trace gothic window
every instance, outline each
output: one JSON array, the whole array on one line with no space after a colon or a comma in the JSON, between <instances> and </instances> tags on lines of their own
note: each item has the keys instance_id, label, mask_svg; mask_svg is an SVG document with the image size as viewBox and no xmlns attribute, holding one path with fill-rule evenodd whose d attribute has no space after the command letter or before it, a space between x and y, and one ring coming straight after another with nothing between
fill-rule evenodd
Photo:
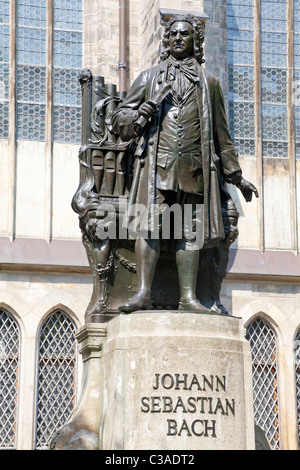
<instances>
[{"instance_id":1,"label":"gothic window","mask_svg":"<svg viewBox=\"0 0 300 470\"><path fill-rule=\"evenodd\" d=\"M17 419L18 407L19 364L20 358L20 332L19 327L15 319L7 312L0 309L0 449L16 449L16 443Z\"/></svg>"},{"instance_id":2,"label":"gothic window","mask_svg":"<svg viewBox=\"0 0 300 470\"><path fill-rule=\"evenodd\" d=\"M227 32L228 38L228 104L229 126L231 133L237 152L242 155L255 155L254 134L254 58L254 38L253 34L254 22L254 17L253 0L228 0L228 28Z\"/></svg>"},{"instance_id":3,"label":"gothic window","mask_svg":"<svg viewBox=\"0 0 300 470\"><path fill-rule=\"evenodd\" d=\"M35 448L40 449L46 448L55 431L68 421L74 411L76 400L77 347L75 337L75 326L73 322L64 312L57 310L48 316L42 324L39 337L38 385L37 396L36 427L36 437Z\"/></svg>"},{"instance_id":4,"label":"gothic window","mask_svg":"<svg viewBox=\"0 0 300 470\"><path fill-rule=\"evenodd\" d=\"M280 424L278 390L278 372L277 351L276 336L273 330L265 320L261 318L255 318L247 327L247 331L246 338L250 341L250 345L252 357L252 372L253 384L254 406L254 413L255 423L264 429L273 449L280 449Z\"/></svg>"},{"instance_id":5,"label":"gothic window","mask_svg":"<svg viewBox=\"0 0 300 470\"><path fill-rule=\"evenodd\" d=\"M297 416L298 434L298 438L299 448L300 446L300 329L299 329L295 339L294 346L295 371L296 394L297 408Z\"/></svg>"},{"instance_id":6,"label":"gothic window","mask_svg":"<svg viewBox=\"0 0 300 470\"><path fill-rule=\"evenodd\" d=\"M261 0L261 16L260 20L261 30L261 90L262 112L262 152L263 156L272 157L288 157L287 112L287 5L286 0L274 1Z\"/></svg>"},{"instance_id":7,"label":"gothic window","mask_svg":"<svg viewBox=\"0 0 300 470\"><path fill-rule=\"evenodd\" d=\"M80 85L77 77L82 65L82 0L76 0L71 3L67 0L53 0L54 13L53 18L54 39L53 54L53 85L54 89L53 100L54 104L53 117L53 133L54 141L75 143L73 142L80 142L81 130L81 94Z\"/></svg>"},{"instance_id":8,"label":"gothic window","mask_svg":"<svg viewBox=\"0 0 300 470\"><path fill-rule=\"evenodd\" d=\"M263 157L300 157L300 64L299 60L300 28L300 8L299 1L289 2L285 0L229 0L227 9L228 43L228 104L229 126L238 154L253 156L259 154ZM289 115L294 121L294 126L289 124ZM293 97L287 92L293 87ZM255 138L259 148L255 151Z\"/></svg>"},{"instance_id":9,"label":"gothic window","mask_svg":"<svg viewBox=\"0 0 300 470\"><path fill-rule=\"evenodd\" d=\"M46 2L38 0L18 0L17 5L17 29L16 84L17 110L16 109L17 121L16 127L17 135L17 139L42 141L45 140L46 96L46 29L47 25L46 16Z\"/></svg>"},{"instance_id":10,"label":"gothic window","mask_svg":"<svg viewBox=\"0 0 300 470\"><path fill-rule=\"evenodd\" d=\"M0 138L8 138L11 126L11 138L19 140L42 141L51 141L67 143L81 143L81 92L78 80L78 73L82 67L83 30L82 11L82 0L74 0L70 2L66 0L0 0L0 81L1 85L0 96Z\"/></svg>"}]
</instances>

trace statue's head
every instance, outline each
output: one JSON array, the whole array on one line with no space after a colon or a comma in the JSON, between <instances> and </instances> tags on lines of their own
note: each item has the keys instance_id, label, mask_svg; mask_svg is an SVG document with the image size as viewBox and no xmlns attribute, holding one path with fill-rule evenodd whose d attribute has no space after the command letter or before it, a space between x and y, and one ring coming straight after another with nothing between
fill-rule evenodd
<instances>
[{"instance_id":1,"label":"statue's head","mask_svg":"<svg viewBox=\"0 0 300 470\"><path fill-rule=\"evenodd\" d=\"M169 21L166 26L162 42L162 51L160 59L163 61L167 59L171 55L177 59L181 59L192 56L195 57L200 64L204 62L203 55L203 48L204 36L200 21L194 16L189 14L187 15L174 15Z\"/></svg>"}]
</instances>

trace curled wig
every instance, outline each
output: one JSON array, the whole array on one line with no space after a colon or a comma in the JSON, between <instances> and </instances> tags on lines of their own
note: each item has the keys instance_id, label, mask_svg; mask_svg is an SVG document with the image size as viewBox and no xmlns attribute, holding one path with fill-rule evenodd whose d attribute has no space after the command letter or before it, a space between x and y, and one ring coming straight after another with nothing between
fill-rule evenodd
<instances>
[{"instance_id":1,"label":"curled wig","mask_svg":"<svg viewBox=\"0 0 300 470\"><path fill-rule=\"evenodd\" d=\"M164 34L162 40L162 51L160 57L160 61L164 61L168 58L170 54L169 41L170 29L172 25L176 22L187 22L193 27L194 43L194 56L198 62L200 64L204 63L204 53L203 49L204 35L200 22L197 17L190 14L185 15L176 15L172 16L168 23L166 24Z\"/></svg>"}]
</instances>

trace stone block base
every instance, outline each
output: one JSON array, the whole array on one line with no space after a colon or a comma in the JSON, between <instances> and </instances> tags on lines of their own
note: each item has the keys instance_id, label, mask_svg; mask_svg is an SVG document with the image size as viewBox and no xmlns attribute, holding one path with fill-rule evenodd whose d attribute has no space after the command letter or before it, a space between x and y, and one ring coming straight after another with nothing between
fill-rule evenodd
<instances>
[{"instance_id":1,"label":"stone block base","mask_svg":"<svg viewBox=\"0 0 300 470\"><path fill-rule=\"evenodd\" d=\"M84 383L81 401L75 416L53 439L52 448L60 449L89 448L112 450L247 450L255 449L250 347L245 338L245 331L241 318L214 314L200 314L158 311L149 311L116 317L106 325L88 324L77 333L84 362Z\"/></svg>"}]
</instances>

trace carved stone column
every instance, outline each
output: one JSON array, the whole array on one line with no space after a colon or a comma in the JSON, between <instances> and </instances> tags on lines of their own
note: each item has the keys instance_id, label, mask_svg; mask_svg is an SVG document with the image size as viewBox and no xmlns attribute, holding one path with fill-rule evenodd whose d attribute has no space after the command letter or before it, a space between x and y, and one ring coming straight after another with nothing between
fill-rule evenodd
<instances>
[{"instance_id":1,"label":"carved stone column","mask_svg":"<svg viewBox=\"0 0 300 470\"><path fill-rule=\"evenodd\" d=\"M99 410L100 388L100 368L99 363L101 355L102 347L106 334L106 328L98 324L87 324L77 331L77 338L79 346L79 351L82 356L83 364L83 379L81 396L74 416L66 425L61 428L53 438L50 444L50 449L61 450L97 450L99 438Z\"/></svg>"}]
</instances>

